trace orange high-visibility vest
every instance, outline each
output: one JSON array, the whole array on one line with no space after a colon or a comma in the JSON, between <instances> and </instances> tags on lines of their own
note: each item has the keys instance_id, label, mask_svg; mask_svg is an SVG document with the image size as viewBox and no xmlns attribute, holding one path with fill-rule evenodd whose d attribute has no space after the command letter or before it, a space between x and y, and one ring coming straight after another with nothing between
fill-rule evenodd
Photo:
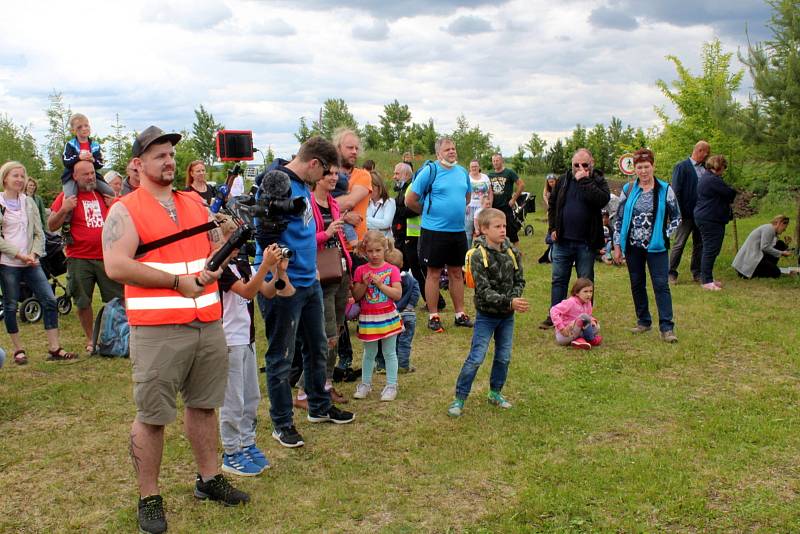
<instances>
[{"instance_id":1,"label":"orange high-visibility vest","mask_svg":"<svg viewBox=\"0 0 800 534\"><path fill-rule=\"evenodd\" d=\"M167 288L145 288L128 285L124 286L129 325L147 326L170 324L186 324L196 320L207 322L219 320L222 314L217 283L206 285L202 295L197 298L186 298L177 291ZM127 208L142 243L149 243L184 229L191 228L208 222L209 213L205 204L193 193L175 192L173 196L180 226L171 219L163 206L144 187L139 189L119 199ZM151 251L136 259L145 265L175 275L190 275L202 272L211 249L206 232L171 243Z\"/></svg>"}]
</instances>

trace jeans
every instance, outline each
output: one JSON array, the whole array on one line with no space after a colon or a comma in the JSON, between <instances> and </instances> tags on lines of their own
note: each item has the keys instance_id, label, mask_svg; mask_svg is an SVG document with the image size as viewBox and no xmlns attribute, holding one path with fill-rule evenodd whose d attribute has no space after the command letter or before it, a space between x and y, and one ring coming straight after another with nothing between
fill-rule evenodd
<instances>
[{"instance_id":1,"label":"jeans","mask_svg":"<svg viewBox=\"0 0 800 534\"><path fill-rule=\"evenodd\" d=\"M469 394L474 380L480 366L485 359L489 343L493 334L495 341L495 352L490 377L490 387L492 391L500 392L506 380L510 361L513 338L514 322L514 314L504 317L489 316L477 310L470 351L463 365L457 380L455 397L465 400Z\"/></svg>"},{"instance_id":2,"label":"jeans","mask_svg":"<svg viewBox=\"0 0 800 534\"><path fill-rule=\"evenodd\" d=\"M581 314L574 322L571 327L571 332L569 336L564 336L561 332L556 329L555 334L556 340L559 345L568 345L574 340L578 338L582 338L587 341L593 341L597 335L597 330L591 323L592 317L587 314Z\"/></svg>"},{"instance_id":3,"label":"jeans","mask_svg":"<svg viewBox=\"0 0 800 534\"><path fill-rule=\"evenodd\" d=\"M666 251L654 253L640 247L628 246L625 255L630 278L631 290L638 324L647 327L652 326L652 318L649 311L645 269L646 266L649 270L659 316L659 328L661 332L669 331L674 329L671 295L668 280L668 270L669 266L668 255Z\"/></svg>"},{"instance_id":4,"label":"jeans","mask_svg":"<svg viewBox=\"0 0 800 534\"><path fill-rule=\"evenodd\" d=\"M401 313L404 329L398 336L396 349L399 367L408 370L411 366L410 362L412 343L414 337L416 324L416 313L413 311L406 311Z\"/></svg>"},{"instance_id":5,"label":"jeans","mask_svg":"<svg viewBox=\"0 0 800 534\"><path fill-rule=\"evenodd\" d=\"M725 232L725 224L711 221L698 220L697 224L700 230L703 242L703 246L700 271L701 275L701 282L705 284L714 282L713 271L714 264L720 252L724 238Z\"/></svg>"},{"instance_id":6,"label":"jeans","mask_svg":"<svg viewBox=\"0 0 800 534\"><path fill-rule=\"evenodd\" d=\"M700 273L701 258L703 250L703 240L699 228L693 219L684 217L672 237L673 241L669 261L669 275L678 277L678 268L680 264L683 252L690 234L692 238L692 251L690 268L693 278L699 279Z\"/></svg>"},{"instance_id":7,"label":"jeans","mask_svg":"<svg viewBox=\"0 0 800 534\"><path fill-rule=\"evenodd\" d=\"M594 265L596 253L587 243L570 240L561 240L553 243L552 250L552 273L551 296L551 307L558 304L567 298L569 281L573 264L579 278L587 278L594 281Z\"/></svg>"},{"instance_id":8,"label":"jeans","mask_svg":"<svg viewBox=\"0 0 800 534\"><path fill-rule=\"evenodd\" d=\"M316 415L327 413L331 405L330 396L325 390L326 361L328 352L325 332L322 293L319 281L314 281L313 285L306 287L297 287L294 295L290 297L277 296L266 301L265 326L269 343L265 356L267 389L270 400L270 415L275 428L282 428L292 425L292 394L289 379L289 374L295 350L295 338L299 334L307 351L303 358L303 372L309 404L309 414Z\"/></svg>"},{"instance_id":9,"label":"jeans","mask_svg":"<svg viewBox=\"0 0 800 534\"><path fill-rule=\"evenodd\" d=\"M0 284L3 293L4 321L6 329L9 334L15 334L19 332L17 317L18 302L20 297L20 285L23 280L42 306L44 329L49 330L58 328L58 319L57 302L52 290L40 265L19 267L0 265Z\"/></svg>"}]
</instances>

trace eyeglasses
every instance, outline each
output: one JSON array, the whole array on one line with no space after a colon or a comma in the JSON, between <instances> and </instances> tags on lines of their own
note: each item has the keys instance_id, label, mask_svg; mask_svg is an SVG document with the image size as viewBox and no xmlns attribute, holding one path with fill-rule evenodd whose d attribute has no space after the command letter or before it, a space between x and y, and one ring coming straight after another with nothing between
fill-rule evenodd
<instances>
[{"instance_id":1,"label":"eyeglasses","mask_svg":"<svg viewBox=\"0 0 800 534\"><path fill-rule=\"evenodd\" d=\"M320 164L322 168L323 172L323 176L331 175L335 174L330 168L327 163L320 158L316 157L317 158L313 158L318 161Z\"/></svg>"},{"instance_id":2,"label":"eyeglasses","mask_svg":"<svg viewBox=\"0 0 800 534\"><path fill-rule=\"evenodd\" d=\"M577 169L582 167L584 169L589 169L591 165L590 163L573 163L573 168Z\"/></svg>"}]
</instances>

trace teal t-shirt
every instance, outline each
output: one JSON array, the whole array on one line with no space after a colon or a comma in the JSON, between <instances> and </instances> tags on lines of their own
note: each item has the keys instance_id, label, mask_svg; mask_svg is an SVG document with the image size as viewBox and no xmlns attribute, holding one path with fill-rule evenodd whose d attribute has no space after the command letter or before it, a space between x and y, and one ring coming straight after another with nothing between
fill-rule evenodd
<instances>
[{"instance_id":1,"label":"teal t-shirt","mask_svg":"<svg viewBox=\"0 0 800 534\"><path fill-rule=\"evenodd\" d=\"M430 166L426 165L421 169L411 185L411 190L420 196L423 204L421 227L427 230L447 232L465 231L466 194L470 189L469 173L463 167L456 165L449 169L443 166L437 160L435 177L432 176ZM432 187L429 194L424 194L432 180Z\"/></svg>"}]
</instances>

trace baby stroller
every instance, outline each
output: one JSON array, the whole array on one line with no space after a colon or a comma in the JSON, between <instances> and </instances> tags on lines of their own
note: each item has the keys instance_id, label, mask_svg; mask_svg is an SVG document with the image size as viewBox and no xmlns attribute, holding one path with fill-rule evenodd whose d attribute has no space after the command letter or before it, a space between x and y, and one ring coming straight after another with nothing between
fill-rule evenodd
<instances>
[{"instance_id":1,"label":"baby stroller","mask_svg":"<svg viewBox=\"0 0 800 534\"><path fill-rule=\"evenodd\" d=\"M534 232L533 224L526 223L525 218L528 213L534 213L536 210L535 203L536 195L533 195L527 192L522 192L517 199L516 206L512 211L515 223L523 232L525 236L531 236Z\"/></svg>"},{"instance_id":2,"label":"baby stroller","mask_svg":"<svg viewBox=\"0 0 800 534\"><path fill-rule=\"evenodd\" d=\"M72 301L65 286L56 278L66 273L66 258L63 251L63 242L60 234L45 232L45 256L40 259L41 266L50 283L57 302L58 311L62 315L69 314L72 308ZM43 311L41 304L23 281L20 288L20 299L19 312L21 321L31 323L39 321L42 317Z\"/></svg>"}]
</instances>

